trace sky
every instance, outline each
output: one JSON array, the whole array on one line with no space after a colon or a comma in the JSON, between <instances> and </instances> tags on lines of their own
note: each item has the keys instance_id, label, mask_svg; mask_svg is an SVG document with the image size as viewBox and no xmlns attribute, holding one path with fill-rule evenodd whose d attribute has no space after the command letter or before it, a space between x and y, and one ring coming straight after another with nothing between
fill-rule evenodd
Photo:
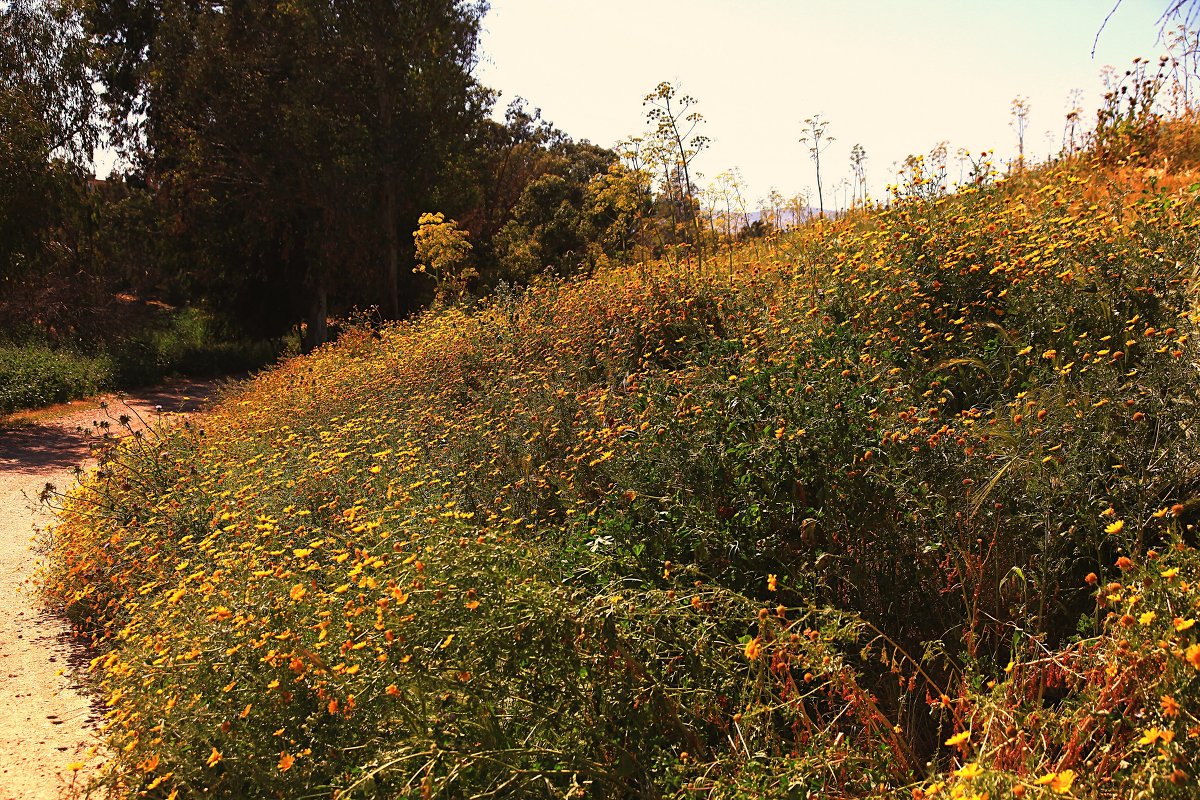
<instances>
[{"instance_id":1,"label":"sky","mask_svg":"<svg viewBox=\"0 0 1200 800\"><path fill-rule=\"evenodd\" d=\"M1103 94L1100 70L1107 64L1125 71L1136 56L1154 59L1165 52L1157 21L1168 0L1123 0L1093 44L1115 0L637 0L489 0L476 76L483 84L501 92L496 114L518 95L570 136L607 146L647 131L642 100L660 81L670 81L696 100L712 144L695 162L701 188L725 171L737 168L753 205L775 188L786 196L808 191L816 202L813 166L800 139L804 119L820 113L835 140L821 157L826 207L841 205L843 192L832 187L850 175L849 151L857 142L867 149L866 175L872 196L881 197L902 159L948 141L950 152L993 150L1004 160L1016 154L1016 136L1010 125L1012 100L1027 97L1030 111L1025 151L1040 158L1059 148L1072 90L1080 90L1086 118L1092 119ZM951 180L958 179L958 163L951 159Z\"/></svg>"}]
</instances>

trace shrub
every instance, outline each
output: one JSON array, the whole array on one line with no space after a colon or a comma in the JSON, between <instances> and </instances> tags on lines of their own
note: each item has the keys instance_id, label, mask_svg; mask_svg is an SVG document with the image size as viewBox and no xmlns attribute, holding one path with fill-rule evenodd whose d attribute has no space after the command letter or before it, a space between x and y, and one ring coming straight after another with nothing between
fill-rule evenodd
<instances>
[{"instance_id":1,"label":"shrub","mask_svg":"<svg viewBox=\"0 0 1200 800\"><path fill-rule=\"evenodd\" d=\"M0 414L19 409L53 404L94 393L108 385L111 372L111 363L105 357L91 357L69 350L58 350L37 344L0 344Z\"/></svg>"},{"instance_id":2,"label":"shrub","mask_svg":"<svg viewBox=\"0 0 1200 800\"><path fill-rule=\"evenodd\" d=\"M245 372L268 364L283 354L297 350L288 340L250 340L235 336L211 315L199 309L180 309L128 329L122 328L109 339L87 343L54 343L29 331L20 339L0 343L0 413L68 401L108 390L133 388L152 384L174 375L209 377Z\"/></svg>"}]
</instances>

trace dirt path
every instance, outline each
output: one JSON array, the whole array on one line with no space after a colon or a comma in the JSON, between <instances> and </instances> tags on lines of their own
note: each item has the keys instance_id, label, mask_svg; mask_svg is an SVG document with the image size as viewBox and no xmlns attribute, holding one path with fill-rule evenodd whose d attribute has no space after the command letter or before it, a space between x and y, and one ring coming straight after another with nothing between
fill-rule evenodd
<instances>
[{"instance_id":1,"label":"dirt path","mask_svg":"<svg viewBox=\"0 0 1200 800\"><path fill-rule=\"evenodd\" d=\"M74 482L73 468L86 462L89 454L86 437L76 429L106 418L98 399L82 401L0 424L0 602L7 607L0 615L0 800L57 800L74 795L101 762L97 732L103 713L82 693L80 679L90 657L63 621L38 610L28 582L38 557L30 548L35 527L46 524L48 516L35 499L48 481L63 490ZM125 413L152 423L163 414L194 411L217 391L216 383L184 382L123 399L107 397L111 416Z\"/></svg>"}]
</instances>

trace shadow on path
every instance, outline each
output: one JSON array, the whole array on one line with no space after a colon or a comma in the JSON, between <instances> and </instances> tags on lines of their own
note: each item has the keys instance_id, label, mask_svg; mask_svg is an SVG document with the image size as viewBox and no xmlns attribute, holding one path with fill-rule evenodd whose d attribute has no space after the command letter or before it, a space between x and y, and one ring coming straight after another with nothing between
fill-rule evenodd
<instances>
[{"instance_id":1,"label":"shadow on path","mask_svg":"<svg viewBox=\"0 0 1200 800\"><path fill-rule=\"evenodd\" d=\"M181 381L175 383L143 390L131 395L114 395L64 406L62 416L44 421L18 421L0 426L0 472L33 474L54 470L66 470L83 463L90 455L89 441L104 432L96 423L107 423L107 430L119 437L127 432L120 423L121 416L129 417L135 429L158 423L161 414L194 412L203 409L220 395L224 386L213 381ZM107 402L107 408L100 408L100 400Z\"/></svg>"},{"instance_id":2,"label":"shadow on path","mask_svg":"<svg viewBox=\"0 0 1200 800\"><path fill-rule=\"evenodd\" d=\"M18 472L31 474L69 469L82 463L90 453L84 433L55 426L26 424L18 426L0 428L0 472Z\"/></svg>"},{"instance_id":3,"label":"shadow on path","mask_svg":"<svg viewBox=\"0 0 1200 800\"><path fill-rule=\"evenodd\" d=\"M127 396L132 405L139 408L153 408L160 405L163 413L182 413L200 411L218 398L226 385L233 381L203 381L185 380L162 386L139 390ZM121 414L126 398L118 395L110 400L109 412L114 415Z\"/></svg>"}]
</instances>

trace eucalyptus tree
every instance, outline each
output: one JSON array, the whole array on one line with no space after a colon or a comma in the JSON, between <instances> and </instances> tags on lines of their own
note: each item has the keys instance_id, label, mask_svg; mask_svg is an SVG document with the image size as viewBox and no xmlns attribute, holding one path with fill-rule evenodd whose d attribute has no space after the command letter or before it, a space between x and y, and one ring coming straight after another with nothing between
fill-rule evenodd
<instances>
[{"instance_id":1,"label":"eucalyptus tree","mask_svg":"<svg viewBox=\"0 0 1200 800\"><path fill-rule=\"evenodd\" d=\"M11 280L17 272L24 272L42 256L48 233L63 213L64 196L79 191L96 142L96 128L93 122L95 98L87 68L87 49L74 14L66 7L35 0L12 0L0 4L0 279Z\"/></svg>"},{"instance_id":2,"label":"eucalyptus tree","mask_svg":"<svg viewBox=\"0 0 1200 800\"><path fill-rule=\"evenodd\" d=\"M421 212L438 206L439 180L450 171L491 99L472 77L484 3L461 0L300 0L288 4L270 0L80 0L99 56L99 72L114 134L130 161L159 189L178 220L178 228L211 255L212 272L203 278L210 294L232 298L231 312L246 320L252 310L279 309L263 323L276 328L306 317L311 345L321 342L331 293L344 304L380 305L386 317L396 317L417 306L421 290L407 266L412 256L411 230Z\"/></svg>"}]
</instances>

